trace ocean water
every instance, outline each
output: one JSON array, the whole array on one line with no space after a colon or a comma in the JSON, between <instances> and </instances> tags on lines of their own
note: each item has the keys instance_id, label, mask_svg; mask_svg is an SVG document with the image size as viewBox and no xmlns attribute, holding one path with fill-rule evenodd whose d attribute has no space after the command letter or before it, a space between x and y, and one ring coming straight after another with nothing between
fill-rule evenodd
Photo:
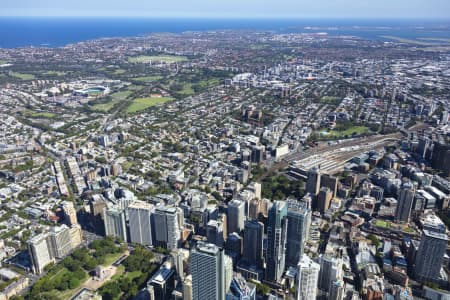
<instances>
[{"instance_id":1,"label":"ocean water","mask_svg":"<svg viewBox=\"0 0 450 300\"><path fill-rule=\"evenodd\" d=\"M58 47L71 43L105 37L120 37L137 36L157 32L165 32L178 33L186 31L239 30L247 30L272 31L284 33L325 32L331 35L353 35L368 39L380 39L384 35L394 36L411 39L428 37L441 38L450 38L450 20L403 20L399 21L387 20L336 20L314 19L182 19L106 18L72 18L0 17L0 48L12 48L34 46Z\"/></svg>"}]
</instances>

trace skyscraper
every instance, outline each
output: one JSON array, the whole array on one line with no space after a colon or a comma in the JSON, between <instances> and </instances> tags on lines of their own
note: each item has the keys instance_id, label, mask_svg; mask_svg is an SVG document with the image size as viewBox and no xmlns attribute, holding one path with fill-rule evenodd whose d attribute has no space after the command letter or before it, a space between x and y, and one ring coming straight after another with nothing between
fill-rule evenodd
<instances>
[{"instance_id":1,"label":"skyscraper","mask_svg":"<svg viewBox=\"0 0 450 300\"><path fill-rule=\"evenodd\" d=\"M398 199L397 204L396 212L395 213L395 217L396 221L401 222L409 222L411 214L411 212L414 200L415 190L412 184L408 182L402 185Z\"/></svg>"},{"instance_id":2,"label":"skyscraper","mask_svg":"<svg viewBox=\"0 0 450 300\"><path fill-rule=\"evenodd\" d=\"M54 257L52 257L50 252L46 234L42 233L35 236L28 241L28 249L32 265L33 272L36 274L41 274L45 266L54 261Z\"/></svg>"},{"instance_id":3,"label":"skyscraper","mask_svg":"<svg viewBox=\"0 0 450 300\"><path fill-rule=\"evenodd\" d=\"M311 194L314 198L318 195L320 187L320 178L321 178L320 174L320 170L317 168L311 168L313 169L309 170L308 175L306 186L306 192Z\"/></svg>"},{"instance_id":4,"label":"skyscraper","mask_svg":"<svg viewBox=\"0 0 450 300\"><path fill-rule=\"evenodd\" d=\"M343 263L341 259L332 257L325 255L321 255L320 259L319 288L325 292L329 293L332 287L333 283L338 280L343 280L343 272L342 265Z\"/></svg>"},{"instance_id":5,"label":"skyscraper","mask_svg":"<svg viewBox=\"0 0 450 300\"><path fill-rule=\"evenodd\" d=\"M317 206L318 210L322 213L325 213L329 208L333 193L332 192L329 188L326 187L322 187L319 192L318 196L317 197Z\"/></svg>"},{"instance_id":6,"label":"skyscraper","mask_svg":"<svg viewBox=\"0 0 450 300\"><path fill-rule=\"evenodd\" d=\"M245 213L245 202L240 200L234 199L235 200L231 200L228 204L228 216L227 220L228 228L228 233L236 232L239 233L244 229Z\"/></svg>"},{"instance_id":7,"label":"skyscraper","mask_svg":"<svg viewBox=\"0 0 450 300\"><path fill-rule=\"evenodd\" d=\"M151 246L153 244L152 241L151 214L153 209L153 205L142 201L136 201L128 206L129 223L130 233L130 240L132 243L136 243L147 246Z\"/></svg>"},{"instance_id":8,"label":"skyscraper","mask_svg":"<svg viewBox=\"0 0 450 300\"><path fill-rule=\"evenodd\" d=\"M231 274L227 274L231 269L224 264L232 264L231 259L226 256L221 248L218 248L216 245L202 242L198 242L196 246L192 251L191 256L191 260L192 288L193 300L225 300L226 292L228 290L227 281Z\"/></svg>"},{"instance_id":9,"label":"skyscraper","mask_svg":"<svg viewBox=\"0 0 450 300\"><path fill-rule=\"evenodd\" d=\"M330 189L332 193L332 198L336 197L338 184L338 178L334 176L327 174L323 174L321 177L320 182L320 186L322 187L326 187Z\"/></svg>"},{"instance_id":10,"label":"skyscraper","mask_svg":"<svg viewBox=\"0 0 450 300\"><path fill-rule=\"evenodd\" d=\"M125 210L115 206L110 208L105 208L103 212L103 217L105 229L105 235L114 237L119 238L126 242L128 239L126 223L125 214Z\"/></svg>"},{"instance_id":11,"label":"skyscraper","mask_svg":"<svg viewBox=\"0 0 450 300\"><path fill-rule=\"evenodd\" d=\"M178 247L178 242L180 239L180 232L178 220L178 211L175 207L160 206L156 208L156 209L153 215L154 221L153 225L155 229L155 236L154 240L157 246L169 249L174 249Z\"/></svg>"},{"instance_id":12,"label":"skyscraper","mask_svg":"<svg viewBox=\"0 0 450 300\"><path fill-rule=\"evenodd\" d=\"M248 265L255 266L258 268L262 267L263 259L263 242L264 226L262 223L255 220L245 222L244 236L243 258Z\"/></svg>"},{"instance_id":13,"label":"skyscraper","mask_svg":"<svg viewBox=\"0 0 450 300\"><path fill-rule=\"evenodd\" d=\"M64 201L61 204L62 208L64 212L65 222L66 222L68 226L76 225L78 224L76 210L73 203L74 202Z\"/></svg>"},{"instance_id":14,"label":"skyscraper","mask_svg":"<svg viewBox=\"0 0 450 300\"><path fill-rule=\"evenodd\" d=\"M300 260L298 267L298 277L297 296L296 300L307 300L316 299L317 292L317 288L320 266L309 258L307 255L303 255Z\"/></svg>"},{"instance_id":15,"label":"skyscraper","mask_svg":"<svg viewBox=\"0 0 450 300\"><path fill-rule=\"evenodd\" d=\"M423 282L430 281L434 281L438 280L443 261L444 256L447 248L448 238L446 233L432 231L424 229L423 231L418 251L416 257L415 270L415 275L417 279Z\"/></svg>"},{"instance_id":16,"label":"skyscraper","mask_svg":"<svg viewBox=\"0 0 450 300\"><path fill-rule=\"evenodd\" d=\"M286 238L287 230L287 203L280 201L276 201L270 209L268 219L267 236L268 242L266 256L266 271L265 280L273 282L279 282L284 271L285 265Z\"/></svg>"},{"instance_id":17,"label":"skyscraper","mask_svg":"<svg viewBox=\"0 0 450 300\"><path fill-rule=\"evenodd\" d=\"M170 262L165 262L161 267L152 277L147 283L148 286L152 286L153 294L155 298L159 300L167 300L172 299L172 293L175 288L175 272Z\"/></svg>"},{"instance_id":18,"label":"skyscraper","mask_svg":"<svg viewBox=\"0 0 450 300\"><path fill-rule=\"evenodd\" d=\"M206 232L206 234L208 242L216 245L219 247L223 247L224 243L223 230L223 225L221 221L215 220L210 220L207 225Z\"/></svg>"},{"instance_id":19,"label":"skyscraper","mask_svg":"<svg viewBox=\"0 0 450 300\"><path fill-rule=\"evenodd\" d=\"M48 244L51 257L59 258L63 258L71 252L72 248L70 229L65 225L60 226L56 226L52 227L47 237L48 239Z\"/></svg>"},{"instance_id":20,"label":"skyscraper","mask_svg":"<svg viewBox=\"0 0 450 300\"><path fill-rule=\"evenodd\" d=\"M298 264L300 258L303 254L304 249L304 245L308 235L310 222L310 212L307 207L307 204L303 202L293 201L288 201L288 208L287 217L288 221L287 232L286 255L286 267L296 267Z\"/></svg>"},{"instance_id":21,"label":"skyscraper","mask_svg":"<svg viewBox=\"0 0 450 300\"><path fill-rule=\"evenodd\" d=\"M226 298L228 300L255 300L256 298L256 287L255 285L251 283L247 283L245 279L242 276L238 275L236 276L235 276L231 282Z\"/></svg>"},{"instance_id":22,"label":"skyscraper","mask_svg":"<svg viewBox=\"0 0 450 300\"><path fill-rule=\"evenodd\" d=\"M336 280L338 281L334 281L331 286L328 298L330 300L343 300L344 298L345 285L344 281L340 280Z\"/></svg>"}]
</instances>

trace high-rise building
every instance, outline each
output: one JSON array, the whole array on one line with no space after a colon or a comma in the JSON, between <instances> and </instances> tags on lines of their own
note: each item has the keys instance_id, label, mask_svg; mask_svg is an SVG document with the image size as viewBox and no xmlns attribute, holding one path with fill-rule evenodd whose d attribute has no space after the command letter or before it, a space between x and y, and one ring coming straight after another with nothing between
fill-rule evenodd
<instances>
[{"instance_id":1,"label":"high-rise building","mask_svg":"<svg viewBox=\"0 0 450 300\"><path fill-rule=\"evenodd\" d=\"M68 226L76 225L78 224L77 217L77 213L73 203L74 202L64 201L61 204L61 206L64 212L65 222L66 222Z\"/></svg>"},{"instance_id":2,"label":"high-rise building","mask_svg":"<svg viewBox=\"0 0 450 300\"><path fill-rule=\"evenodd\" d=\"M165 262L161 267L152 277L147 283L147 286L152 286L153 294L155 299L168 300L172 299L172 293L175 288L175 272L170 262Z\"/></svg>"},{"instance_id":3,"label":"high-rise building","mask_svg":"<svg viewBox=\"0 0 450 300\"><path fill-rule=\"evenodd\" d=\"M317 293L317 287L320 268L319 264L316 263L304 254L301 258L298 267L298 277L297 296L296 300L307 300L316 299Z\"/></svg>"},{"instance_id":4,"label":"high-rise building","mask_svg":"<svg viewBox=\"0 0 450 300\"><path fill-rule=\"evenodd\" d=\"M227 292L226 299L229 300L256 300L256 287L254 284L246 282L246 281L242 276L238 275L236 276L235 276L231 282L228 293Z\"/></svg>"},{"instance_id":5,"label":"high-rise building","mask_svg":"<svg viewBox=\"0 0 450 300\"><path fill-rule=\"evenodd\" d=\"M81 226L79 225L74 225L69 229L72 248L73 249L81 245L82 241L82 233Z\"/></svg>"},{"instance_id":6,"label":"high-rise building","mask_svg":"<svg viewBox=\"0 0 450 300\"><path fill-rule=\"evenodd\" d=\"M183 283L183 300L192 300L193 298L192 279L192 275L189 275L185 277Z\"/></svg>"},{"instance_id":7,"label":"high-rise building","mask_svg":"<svg viewBox=\"0 0 450 300\"><path fill-rule=\"evenodd\" d=\"M259 214L260 210L260 205L261 201L257 199L254 199L250 201L249 206L249 211L248 218L251 219L258 219Z\"/></svg>"},{"instance_id":8,"label":"high-rise building","mask_svg":"<svg viewBox=\"0 0 450 300\"><path fill-rule=\"evenodd\" d=\"M225 300L226 292L228 289L227 283L228 279L226 279L232 275L227 274L231 267L226 267L225 264L232 264L231 259L227 258L222 249L213 244L198 242L197 244L191 253L191 266L190 268L192 276L192 288L193 300Z\"/></svg>"},{"instance_id":9,"label":"high-rise building","mask_svg":"<svg viewBox=\"0 0 450 300\"><path fill-rule=\"evenodd\" d=\"M279 282L284 271L285 267L286 233L287 235L287 203L280 201L276 201L270 209L268 218L267 235L268 244L266 254L266 267L265 280L273 282Z\"/></svg>"},{"instance_id":10,"label":"high-rise building","mask_svg":"<svg viewBox=\"0 0 450 300\"><path fill-rule=\"evenodd\" d=\"M415 269L414 271L417 279L423 282L429 281L433 282L439 280L440 271L442 266L443 260L447 247L448 241L448 237L446 233L432 231L424 229L423 231L418 251L416 255Z\"/></svg>"},{"instance_id":11,"label":"high-rise building","mask_svg":"<svg viewBox=\"0 0 450 300\"><path fill-rule=\"evenodd\" d=\"M51 257L54 257L59 259L64 257L70 253L72 249L71 237L70 230L65 224L61 226L56 226L52 227L48 235L47 236L49 249Z\"/></svg>"},{"instance_id":12,"label":"high-rise building","mask_svg":"<svg viewBox=\"0 0 450 300\"><path fill-rule=\"evenodd\" d=\"M210 220L207 225L206 230L206 234L208 242L216 245L219 247L223 247L224 243L223 230L223 225L221 221L215 220Z\"/></svg>"},{"instance_id":13,"label":"high-rise building","mask_svg":"<svg viewBox=\"0 0 450 300\"><path fill-rule=\"evenodd\" d=\"M300 257L302 257L304 249L304 245L308 237L310 221L311 215L306 203L301 202L295 201L288 201L288 208L287 217L288 221L287 230L286 255L286 267L297 267Z\"/></svg>"},{"instance_id":14,"label":"high-rise building","mask_svg":"<svg viewBox=\"0 0 450 300\"><path fill-rule=\"evenodd\" d=\"M231 257L235 263L240 259L242 254L242 250L243 240L241 236L235 232L234 232L229 235L228 236L225 247L226 254Z\"/></svg>"},{"instance_id":15,"label":"high-rise building","mask_svg":"<svg viewBox=\"0 0 450 300\"><path fill-rule=\"evenodd\" d=\"M158 206L153 214L154 224L153 224L154 228L155 236L154 240L156 246L158 246L169 249L176 249L181 236L180 231L178 217L178 211L175 207L162 206Z\"/></svg>"},{"instance_id":16,"label":"high-rise building","mask_svg":"<svg viewBox=\"0 0 450 300\"><path fill-rule=\"evenodd\" d=\"M395 214L395 217L396 221L401 222L409 222L413 205L414 200L415 190L412 184L408 182L403 184L400 190L399 197L398 196L397 206Z\"/></svg>"},{"instance_id":17,"label":"high-rise building","mask_svg":"<svg viewBox=\"0 0 450 300\"><path fill-rule=\"evenodd\" d=\"M128 206L129 225L130 233L130 242L148 246L152 246L152 236L151 215L154 208L151 204L141 201L136 201Z\"/></svg>"},{"instance_id":18,"label":"high-rise building","mask_svg":"<svg viewBox=\"0 0 450 300\"><path fill-rule=\"evenodd\" d=\"M125 210L115 206L110 208L105 208L103 212L103 217L105 229L105 235L110 236L121 239L126 242L128 240L126 222Z\"/></svg>"},{"instance_id":19,"label":"high-rise building","mask_svg":"<svg viewBox=\"0 0 450 300\"><path fill-rule=\"evenodd\" d=\"M325 187L324 187L322 188L321 188L317 197L317 204L318 210L322 213L324 213L329 209L332 198L333 193L332 192L329 188Z\"/></svg>"},{"instance_id":20,"label":"high-rise building","mask_svg":"<svg viewBox=\"0 0 450 300\"><path fill-rule=\"evenodd\" d=\"M265 148L264 146L253 146L251 150L251 162L256 163L260 163L264 160L264 156Z\"/></svg>"},{"instance_id":21,"label":"high-rise building","mask_svg":"<svg viewBox=\"0 0 450 300\"><path fill-rule=\"evenodd\" d=\"M329 293L334 282L338 281L343 279L343 270L342 265L343 263L341 259L332 257L324 255L320 257L319 263L320 261L319 285L318 285L320 289L328 293Z\"/></svg>"},{"instance_id":22,"label":"high-rise building","mask_svg":"<svg viewBox=\"0 0 450 300\"><path fill-rule=\"evenodd\" d=\"M331 286L328 298L330 300L343 300L344 298L345 289L345 285L344 281L340 280L336 280L338 281L334 281Z\"/></svg>"},{"instance_id":23,"label":"high-rise building","mask_svg":"<svg viewBox=\"0 0 450 300\"><path fill-rule=\"evenodd\" d=\"M45 267L45 266L54 261L54 257L52 257L49 248L48 242L47 235L42 233L31 238L28 242L28 249L32 265L33 272L36 274L41 274Z\"/></svg>"},{"instance_id":24,"label":"high-rise building","mask_svg":"<svg viewBox=\"0 0 450 300\"><path fill-rule=\"evenodd\" d=\"M252 220L245 223L243 246L243 255L242 259L249 265L258 267L258 268L262 267L263 261L263 247L264 227L263 223L259 222L255 220Z\"/></svg>"},{"instance_id":25,"label":"high-rise building","mask_svg":"<svg viewBox=\"0 0 450 300\"><path fill-rule=\"evenodd\" d=\"M311 168L313 169L309 170L308 175L306 186L306 192L310 194L315 198L318 195L320 187L320 181L321 177L320 170L317 168Z\"/></svg>"},{"instance_id":26,"label":"high-rise building","mask_svg":"<svg viewBox=\"0 0 450 300\"><path fill-rule=\"evenodd\" d=\"M228 216L227 221L228 229L228 233L236 232L239 233L244 229L245 213L245 202L240 200L234 199L235 200L231 200L228 204Z\"/></svg>"},{"instance_id":27,"label":"high-rise building","mask_svg":"<svg viewBox=\"0 0 450 300\"><path fill-rule=\"evenodd\" d=\"M323 174L321 177L320 182L320 186L323 187L329 188L331 190L333 199L335 197L336 197L338 185L338 178L334 176L327 174Z\"/></svg>"}]
</instances>

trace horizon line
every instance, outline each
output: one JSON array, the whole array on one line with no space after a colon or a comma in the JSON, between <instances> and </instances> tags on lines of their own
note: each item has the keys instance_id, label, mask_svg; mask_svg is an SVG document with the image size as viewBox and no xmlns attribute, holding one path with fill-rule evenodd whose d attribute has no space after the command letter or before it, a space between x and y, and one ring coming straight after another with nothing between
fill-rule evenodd
<instances>
[{"instance_id":1,"label":"horizon line","mask_svg":"<svg viewBox=\"0 0 450 300\"><path fill-rule=\"evenodd\" d=\"M327 17L313 17L291 16L229 16L225 15L221 16L206 16L208 15L200 16L188 15L184 16L174 15L170 16L170 15L161 16L155 15L147 15L149 16L139 15L134 16L132 15L0 15L0 18L51 18L58 19L65 18L72 19L76 18L83 19L106 19L110 18L119 19L192 19L215 20L291 20L331 20L368 21L380 20L383 21L437 21L435 22L444 21L450 21L450 17L444 17L440 18L432 17L405 17L407 16L399 17L343 17L339 16Z\"/></svg>"}]
</instances>

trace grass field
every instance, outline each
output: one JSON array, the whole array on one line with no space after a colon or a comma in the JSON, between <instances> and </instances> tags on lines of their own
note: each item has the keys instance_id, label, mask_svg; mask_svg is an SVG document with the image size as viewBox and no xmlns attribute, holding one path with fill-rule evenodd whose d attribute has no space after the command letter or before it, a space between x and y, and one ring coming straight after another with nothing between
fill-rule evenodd
<instances>
[{"instance_id":1,"label":"grass field","mask_svg":"<svg viewBox=\"0 0 450 300\"><path fill-rule=\"evenodd\" d=\"M126 73L126 70L122 69L118 69L114 70L113 74L116 75L120 75Z\"/></svg>"},{"instance_id":2,"label":"grass field","mask_svg":"<svg viewBox=\"0 0 450 300\"><path fill-rule=\"evenodd\" d=\"M329 104L336 105L341 104L339 103L343 100L339 97L327 96L323 96L320 100L319 102L325 104Z\"/></svg>"},{"instance_id":3,"label":"grass field","mask_svg":"<svg viewBox=\"0 0 450 300\"><path fill-rule=\"evenodd\" d=\"M40 112L29 110L27 110L22 113L28 117L37 118L55 118L56 116L56 114L48 112Z\"/></svg>"},{"instance_id":4,"label":"grass field","mask_svg":"<svg viewBox=\"0 0 450 300\"><path fill-rule=\"evenodd\" d=\"M131 80L141 82L148 82L157 81L163 78L162 76L146 76L144 77L136 77L131 79Z\"/></svg>"},{"instance_id":5,"label":"grass field","mask_svg":"<svg viewBox=\"0 0 450 300\"><path fill-rule=\"evenodd\" d=\"M168 102L173 100L173 98L169 97L149 97L147 98L140 98L134 99L130 106L126 109L127 114L128 113L134 113L142 111L150 107L160 104Z\"/></svg>"},{"instance_id":6,"label":"grass field","mask_svg":"<svg viewBox=\"0 0 450 300\"><path fill-rule=\"evenodd\" d=\"M375 223L376 226L384 228L388 228L390 227L390 223L386 221L381 220L377 220Z\"/></svg>"},{"instance_id":7,"label":"grass field","mask_svg":"<svg viewBox=\"0 0 450 300\"><path fill-rule=\"evenodd\" d=\"M425 46L435 46L436 44L436 43L420 41L418 40L404 38L393 36L380 36L383 38L393 40L397 42L402 43L414 45Z\"/></svg>"},{"instance_id":8,"label":"grass field","mask_svg":"<svg viewBox=\"0 0 450 300\"><path fill-rule=\"evenodd\" d=\"M125 255L122 253L114 253L110 254L107 254L105 257L105 263L104 261L103 266L109 266L113 264L116 261L123 255Z\"/></svg>"},{"instance_id":9,"label":"grass field","mask_svg":"<svg viewBox=\"0 0 450 300\"><path fill-rule=\"evenodd\" d=\"M128 97L132 94L132 91L126 90L128 91L123 91L114 93L110 95L112 99L112 100L106 103L102 103L96 104L92 106L92 109L96 111L106 112L110 110L118 103L125 100Z\"/></svg>"},{"instance_id":10,"label":"grass field","mask_svg":"<svg viewBox=\"0 0 450 300\"><path fill-rule=\"evenodd\" d=\"M65 72L55 71L46 71L48 72L44 72L43 75L52 76L62 76L66 74Z\"/></svg>"},{"instance_id":11,"label":"grass field","mask_svg":"<svg viewBox=\"0 0 450 300\"><path fill-rule=\"evenodd\" d=\"M10 72L9 75L13 77L17 78L21 80L34 80L35 78L36 77L32 74L28 74L16 72Z\"/></svg>"},{"instance_id":12,"label":"grass field","mask_svg":"<svg viewBox=\"0 0 450 300\"><path fill-rule=\"evenodd\" d=\"M343 138L347 136L347 137L356 136L369 132L369 128L365 126L352 126L345 130L341 131L336 130L328 131L322 131L321 133L323 137L330 138Z\"/></svg>"},{"instance_id":13,"label":"grass field","mask_svg":"<svg viewBox=\"0 0 450 300\"><path fill-rule=\"evenodd\" d=\"M154 63L158 63L162 62L167 63L181 62L187 60L187 58L183 56L167 55L162 55L150 56L140 55L142 56L131 57L127 60L131 63L150 63L150 62Z\"/></svg>"},{"instance_id":14,"label":"grass field","mask_svg":"<svg viewBox=\"0 0 450 300\"><path fill-rule=\"evenodd\" d=\"M87 272L86 274L85 272L85 277L81 280L80 281L80 285L77 287L73 289L69 289L64 291L53 290L52 293L54 295L60 299L70 299L70 298L88 278ZM66 274L71 272L66 268L63 268L50 278L50 280L54 281L59 279L60 278L61 278Z\"/></svg>"}]
</instances>

